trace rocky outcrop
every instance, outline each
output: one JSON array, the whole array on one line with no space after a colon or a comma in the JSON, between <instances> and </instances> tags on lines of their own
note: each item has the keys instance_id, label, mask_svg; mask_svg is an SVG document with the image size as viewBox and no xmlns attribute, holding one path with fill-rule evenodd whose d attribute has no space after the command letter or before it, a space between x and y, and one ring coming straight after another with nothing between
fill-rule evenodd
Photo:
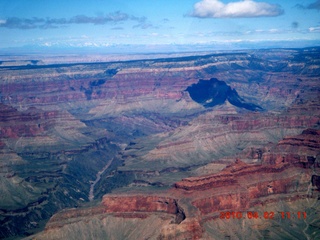
<instances>
[{"instance_id":1,"label":"rocky outcrop","mask_svg":"<svg viewBox=\"0 0 320 240\"><path fill-rule=\"evenodd\" d=\"M267 152L263 154L262 159L262 164L267 164L276 165L282 163L289 163L306 168L313 166L319 167L319 157L320 135L320 131L315 129L308 129L303 131L301 135L295 136L289 136L280 141L277 146L273 148L271 152Z\"/></svg>"},{"instance_id":2,"label":"rocky outcrop","mask_svg":"<svg viewBox=\"0 0 320 240\"><path fill-rule=\"evenodd\" d=\"M200 177L192 177L184 179L180 182L175 183L175 188L190 191L195 191L199 189L204 190L214 187L230 186L235 185L240 187L241 183L241 177L248 175L252 176L254 179L254 175L270 174L285 175L284 172L296 167L305 168L319 168L320 131L316 129L306 129L299 135L286 137L276 145L264 150L264 152L260 151L257 156L253 156L253 158L260 157L262 162L259 164L247 164L237 159L235 163L228 166L220 172L218 174ZM269 189L268 191L274 193L274 190Z\"/></svg>"},{"instance_id":3,"label":"rocky outcrop","mask_svg":"<svg viewBox=\"0 0 320 240\"><path fill-rule=\"evenodd\" d=\"M284 200L285 201L290 201L307 198L317 198L318 194L315 192L318 188L318 181L319 167L320 154L319 130L312 129L308 129L303 131L300 135L285 138L262 154L262 160L261 164L247 164L239 160L227 167L217 174L200 177L191 177L178 182L173 186L179 191L185 192L196 197L193 203L203 215L218 213L220 211L242 211L258 205ZM205 193L200 195L209 195L206 197L198 197L200 189ZM213 188L216 191L210 192ZM311 184L314 188L310 189Z\"/></svg>"},{"instance_id":4,"label":"rocky outcrop","mask_svg":"<svg viewBox=\"0 0 320 240\"><path fill-rule=\"evenodd\" d=\"M173 130L165 138L161 134L151 136L139 142L138 146L148 146L148 152L142 152L140 148L133 147L124 152L124 156L128 156L124 170L139 170L144 166L143 162L152 162L154 165L149 165L151 170L158 170L163 168L176 167L178 162L182 167L193 165L210 163L213 158L217 160L229 156L233 156L240 153L243 149L254 146L262 149L269 143L276 142L283 138L284 136L298 134L304 129L317 126L320 119L319 109L312 115L307 114L287 113L278 114L272 113L231 113L231 105L226 105L221 107L220 112L216 111L208 112L195 118L186 125L181 126ZM141 159L140 164L134 166L130 160L134 156L140 156L134 159ZM254 160L261 162L262 152ZM154 141L157 144L151 145Z\"/></svg>"},{"instance_id":5,"label":"rocky outcrop","mask_svg":"<svg viewBox=\"0 0 320 240\"><path fill-rule=\"evenodd\" d=\"M175 188L189 191L204 190L213 188L230 186L235 185L239 187L240 186L239 177L246 175L253 175L257 174L258 175L264 173L279 173L284 171L291 166L288 164L280 164L276 166L270 166L252 165L246 164L237 159L235 163L228 166L222 171L215 175L206 176L202 177L193 177L184 179L180 182L175 183Z\"/></svg>"},{"instance_id":6,"label":"rocky outcrop","mask_svg":"<svg viewBox=\"0 0 320 240\"><path fill-rule=\"evenodd\" d=\"M108 194L110 195L105 195L100 205L96 207L92 207L87 209L73 209L67 210L53 216L50 221L48 225L51 228L56 225L60 221L65 220L76 219L81 217L92 216L99 214L112 214L118 217L145 218L151 213L161 213L175 215L179 224L183 219L183 211L179 207L176 200L172 198L164 196L150 195L116 195Z\"/></svg>"},{"instance_id":7,"label":"rocky outcrop","mask_svg":"<svg viewBox=\"0 0 320 240\"><path fill-rule=\"evenodd\" d=\"M117 219L135 219L136 222L141 220L148 219L153 215L157 215L167 223L162 226L161 233L158 237L161 239L170 239L177 236L180 240L186 237L193 239L199 239L203 231L198 221L190 220L185 221L185 216L182 208L178 204L176 200L170 197L153 195L112 195L110 194L105 196L99 206L83 209L70 209L59 213L53 216L48 223L45 231L40 238L47 238L46 235L56 231L69 225L76 225L84 219L90 219L100 215L100 219L104 219L111 215ZM158 236L152 236L154 239ZM170 219L170 223L166 221Z\"/></svg>"},{"instance_id":8,"label":"rocky outcrop","mask_svg":"<svg viewBox=\"0 0 320 240\"><path fill-rule=\"evenodd\" d=\"M42 133L46 128L46 130L50 127L49 123L44 124L46 120L53 116L57 116L57 111L47 112L40 112L35 109L31 109L27 112L22 113L17 111L16 109L10 106L0 103L0 112L1 110L0 123L1 128L0 130L1 138L17 138L22 136L29 137L33 137Z\"/></svg>"},{"instance_id":9,"label":"rocky outcrop","mask_svg":"<svg viewBox=\"0 0 320 240\"><path fill-rule=\"evenodd\" d=\"M200 224L199 220L195 218L188 218L180 224L178 225L167 225L162 228L159 236L157 236L157 239L165 240L176 239L186 239L195 240L202 239L204 230Z\"/></svg>"},{"instance_id":10,"label":"rocky outcrop","mask_svg":"<svg viewBox=\"0 0 320 240\"><path fill-rule=\"evenodd\" d=\"M216 216L222 211L241 211L249 209L257 205L261 205L272 202L283 201L291 201L295 200L315 197L306 193L310 184L311 175L310 170L302 173L296 169L287 169L286 171L280 170L277 174L263 171L263 169L260 171L246 175L238 176L237 180L237 184L233 185L233 186L227 183L223 186L215 188L215 191L221 193L214 193L209 196L211 197L200 198L193 201L193 205L198 208L202 215L212 214L216 214ZM261 176L263 176L263 180L258 179Z\"/></svg>"},{"instance_id":11,"label":"rocky outcrop","mask_svg":"<svg viewBox=\"0 0 320 240\"><path fill-rule=\"evenodd\" d=\"M78 225L86 219L90 219L94 216L99 216L103 219L110 215L123 219L147 219L153 215L163 214L163 221L170 216L175 216L175 221L172 217L171 223L161 224L161 230L153 239L199 239L203 238L214 239L215 234L204 227L212 224L212 221L221 221L221 213L228 212L235 212L258 211L260 215L261 207L279 203L284 204L293 204L300 201L314 202L319 196L319 155L320 150L319 137L319 130L313 129L307 129L297 136L287 137L280 141L262 154L263 161L258 164L248 164L238 159L217 174L187 178L174 184L173 188L168 191L163 191L156 195L148 193L140 194L106 194L98 207L83 209L73 209L61 212L52 217L47 226L46 230L40 236L45 238L51 233L70 225ZM270 154L287 156L284 162L280 161L271 162L265 160ZM314 161L310 161L306 165L304 155L312 152L316 154ZM290 151L295 151L300 158L292 158ZM304 148L308 148L307 153ZM280 154L279 149L283 149ZM296 148L285 147L292 146Z\"/></svg>"},{"instance_id":12,"label":"rocky outcrop","mask_svg":"<svg viewBox=\"0 0 320 240\"><path fill-rule=\"evenodd\" d=\"M132 196L128 197L120 196L114 196L106 195L102 201L102 205L106 207L106 212L163 212L171 214L175 214L179 212L179 210L176 202L174 199L170 198L155 196Z\"/></svg>"}]
</instances>

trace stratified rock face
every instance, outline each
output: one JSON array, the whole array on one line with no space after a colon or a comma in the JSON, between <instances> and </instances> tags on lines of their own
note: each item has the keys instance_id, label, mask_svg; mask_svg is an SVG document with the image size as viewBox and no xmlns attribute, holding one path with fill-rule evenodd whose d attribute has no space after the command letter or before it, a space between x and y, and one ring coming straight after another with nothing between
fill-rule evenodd
<instances>
[{"instance_id":1,"label":"stratified rock face","mask_svg":"<svg viewBox=\"0 0 320 240\"><path fill-rule=\"evenodd\" d=\"M232 176L236 175L236 179L235 183L225 182L224 186L219 186L215 188L216 192L209 197L197 199L193 203L200 211L204 215L221 212L222 211L239 211L248 209L257 205L284 200L284 201L288 200L291 201L295 199L303 199L308 197L307 192L308 186L310 185L311 171L306 171L303 173L298 169L290 168L287 166L280 166L277 168L258 168L254 171L249 171L250 167L239 172L235 172ZM212 185L215 185L215 179L213 176L212 181ZM244 171L248 169L248 174ZM263 179L259 178L263 175ZM181 187L178 184L177 187Z\"/></svg>"},{"instance_id":2,"label":"stratified rock face","mask_svg":"<svg viewBox=\"0 0 320 240\"><path fill-rule=\"evenodd\" d=\"M149 195L111 195L105 195L100 206L83 209L70 209L59 213L53 216L48 223L44 232L31 239L51 239L74 237L77 235L80 239L86 239L84 232L92 231L92 224L96 222L96 235L116 239L123 239L122 234L125 238L134 239L146 237L152 239L156 239L160 236L164 239L169 239L168 237L176 237L180 235L180 239L184 239L181 237L192 237L194 232L199 238L202 234L202 229L199 222L187 220L181 223L186 217L174 198L165 196ZM80 228L83 218L88 224ZM65 235L61 234L61 230L66 231ZM179 231L172 231L177 227ZM75 228L79 232L72 232ZM86 228L89 224L91 230ZM138 228L141 228L138 233L136 233ZM122 229L125 225L127 229ZM105 233L105 229L108 229L107 233ZM118 233L121 228L122 233ZM195 237L191 239L199 239Z\"/></svg>"},{"instance_id":3,"label":"stratified rock face","mask_svg":"<svg viewBox=\"0 0 320 240\"><path fill-rule=\"evenodd\" d=\"M285 175L284 172L293 168L294 167L305 168L307 169L311 167L319 168L320 138L320 131L315 129L307 129L302 132L302 134L295 136L289 136L278 142L278 144L269 148L260 153L261 164L257 165L247 164L239 160L237 160L235 164L230 165L218 174L200 177L193 177L181 180L183 181L174 184L177 189L183 189L188 191L205 190L215 187L222 187L228 185L234 185L241 186L241 177L244 175L252 175L252 179L255 175L268 174ZM263 191L258 191L261 195L263 192L268 193L271 191L275 193L276 189L271 189L271 185Z\"/></svg>"},{"instance_id":4,"label":"stratified rock face","mask_svg":"<svg viewBox=\"0 0 320 240\"><path fill-rule=\"evenodd\" d=\"M303 131L301 135L296 136L292 137L289 136L280 141L277 146L273 149L272 154L268 153L264 153L262 158L262 162L268 164L272 164L287 163L287 162L298 165L304 167L309 167L315 165L319 168L319 158L318 160L320 141L320 131L315 129L308 129Z\"/></svg>"},{"instance_id":5,"label":"stratified rock face","mask_svg":"<svg viewBox=\"0 0 320 240\"><path fill-rule=\"evenodd\" d=\"M145 224L151 218L162 227L152 233L169 239L179 232L182 239L192 229L194 238L206 237L201 221L203 217L214 218L218 210L237 206L245 208L274 200L273 195L287 194L290 198L295 199L294 193L304 196L303 189L317 190L319 185L317 138L317 130L308 130L299 135L305 129L320 129L319 48L292 50L267 50L187 56L153 59L111 62L66 63L43 64L47 61L26 61L26 66L20 62L0 65L0 238L29 235L42 228L44 223L60 209L83 206L87 201L99 199L105 194L125 186L127 191L152 192L156 189L167 189L176 183L171 197L166 191L155 200L153 194L142 194L129 204L129 198L110 198L110 204L100 206L109 220L117 219L132 231L134 223L122 219L122 214L131 215L131 211L143 209L145 213L138 212L140 217L139 224ZM183 217L182 210L177 215L170 213L187 206L187 220L177 224ZM93 207L91 226L93 228L99 209ZM223 168L237 158L243 161L218 173ZM124 238L131 235L123 229L118 234ZM80 225L74 222L70 237ZM205 168L211 176L201 176ZM217 189L218 195L210 193L212 188ZM100 223L100 227L111 226L106 222ZM112 238L108 233L100 237ZM127 203L122 206L116 204L122 201ZM176 224L172 227L167 225L172 221ZM224 193L223 186L229 186ZM277 146L273 144L283 139ZM184 198L189 193L190 199Z\"/></svg>"},{"instance_id":6,"label":"stratified rock face","mask_svg":"<svg viewBox=\"0 0 320 240\"><path fill-rule=\"evenodd\" d=\"M136 145L128 146L123 154L126 158L126 165L121 169L126 170L132 169L141 170L160 170L172 167L176 168L204 164L212 162L212 158L218 159L238 154L244 149L254 146L263 149L265 145L271 142L276 142L286 135L292 135L300 133L305 128L317 126L320 119L320 109L317 109L314 114L286 113L279 114L267 113L243 113L235 114L229 104L226 109L211 111L201 115L195 118L186 125L177 128L166 135L162 134L154 135L144 139L135 141ZM261 162L263 156L260 154L254 159L249 161Z\"/></svg>"},{"instance_id":7,"label":"stratified rock face","mask_svg":"<svg viewBox=\"0 0 320 240\"><path fill-rule=\"evenodd\" d=\"M63 226L60 221L77 221L78 218L92 216L100 214L113 214L114 216L121 217L121 216L131 218L144 218L148 217L152 213L159 213L168 214L170 217L175 216L177 221L181 222L184 218L183 219L183 214L179 208L175 199L169 197L163 196L151 195L111 195L105 195L100 205L95 207L80 209L70 209L59 213L53 216L47 226L47 229L49 229Z\"/></svg>"},{"instance_id":8,"label":"stratified rock face","mask_svg":"<svg viewBox=\"0 0 320 240\"><path fill-rule=\"evenodd\" d=\"M24 112L20 112L16 109L10 106L0 103L0 110L1 114L0 118L1 128L0 132L2 138L18 138L23 136L28 137L33 137L40 134L51 127L49 121L44 121L57 116L58 112L57 111L45 112L40 112L35 109L30 109Z\"/></svg>"},{"instance_id":9,"label":"stratified rock face","mask_svg":"<svg viewBox=\"0 0 320 240\"><path fill-rule=\"evenodd\" d=\"M300 135L283 139L278 144L262 154L262 163L258 165L245 164L240 159L217 174L208 176L187 178L175 184L175 188L185 191L189 191L193 194L200 190L206 192L213 188L216 190L208 195L211 197L195 197L199 199L193 201L193 205L197 207L203 215L214 213L220 211L235 211L248 209L260 204L280 201L282 199L287 200L302 199L316 196L317 184L318 175L313 174L320 174L319 167L320 139L319 130L311 129L303 131ZM314 185L313 193L309 191L311 185Z\"/></svg>"},{"instance_id":10,"label":"stratified rock face","mask_svg":"<svg viewBox=\"0 0 320 240\"><path fill-rule=\"evenodd\" d=\"M307 129L302 134L291 137L286 137L264 154L285 155L290 156L291 148L286 148L280 153L276 151L285 145L295 145L295 151L300 158L300 162L295 158L288 157L285 162L263 162L259 164L247 164L238 159L217 174L188 178L174 184L174 188L168 191L164 191L157 194L108 194L104 196L100 206L88 209L73 209L56 214L49 222L45 231L37 236L41 239L50 239L50 233L59 236L60 232L66 229L79 227L83 221L93 221L94 216L100 216L100 219L104 219L111 215L125 219L138 219L147 219L156 214L161 214L163 220L160 224L161 228L160 232L153 231L152 239L202 239L214 239L226 234L227 230L220 232L219 227L214 231L209 230L215 225L220 225L222 221L239 221L243 224L253 225L253 223L243 223L248 219L255 218L251 221L274 221L274 225L284 220L280 212L290 212L307 225L306 229L314 225L314 209L319 209L320 205L316 203L319 196L319 180L320 176L319 159L320 148L319 139L319 130ZM252 237L257 237L272 229L270 225L260 222L260 229L253 228L251 233ZM303 155L305 146L312 152L317 153L317 159L305 165ZM274 238L279 238L293 231L299 231L299 227L291 227L287 231L285 227L282 231L276 233ZM175 221L167 222L169 215L175 216ZM121 227L123 223L111 223L107 227L115 224ZM238 228L238 223L229 224L233 227ZM319 235L318 231L314 230L311 235ZM238 213L237 217L231 216L231 212ZM279 205L286 207L279 211ZM302 209L296 210L295 204ZM229 217L224 217L228 211ZM252 216L246 214L251 211ZM307 237L309 233L303 232ZM307 213L310 219L306 219ZM88 231L85 227L82 231ZM248 234L247 230L242 234ZM248 236L236 233L240 236ZM103 230L99 229L98 234ZM58 222L63 220L63 224ZM137 222L137 227L141 226Z\"/></svg>"},{"instance_id":11,"label":"stratified rock face","mask_svg":"<svg viewBox=\"0 0 320 240\"><path fill-rule=\"evenodd\" d=\"M114 213L119 212L163 212L173 214L177 214L179 211L176 201L174 199L156 196L133 196L128 197L118 196L111 196L107 195L103 198L102 203L106 208L106 212Z\"/></svg>"}]
</instances>

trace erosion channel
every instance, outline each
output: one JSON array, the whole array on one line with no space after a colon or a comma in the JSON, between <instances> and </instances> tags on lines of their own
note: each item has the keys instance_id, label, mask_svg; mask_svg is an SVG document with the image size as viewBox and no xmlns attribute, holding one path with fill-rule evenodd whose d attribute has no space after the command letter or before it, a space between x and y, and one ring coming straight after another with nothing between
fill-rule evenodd
<instances>
[{"instance_id":1,"label":"erosion channel","mask_svg":"<svg viewBox=\"0 0 320 240\"><path fill-rule=\"evenodd\" d=\"M96 174L96 180L91 182L91 184L89 194L89 198L88 196L89 201L92 201L94 198L94 189L96 184L100 181L101 177L102 174L108 169L112 162L114 158L112 158L103 169Z\"/></svg>"}]
</instances>

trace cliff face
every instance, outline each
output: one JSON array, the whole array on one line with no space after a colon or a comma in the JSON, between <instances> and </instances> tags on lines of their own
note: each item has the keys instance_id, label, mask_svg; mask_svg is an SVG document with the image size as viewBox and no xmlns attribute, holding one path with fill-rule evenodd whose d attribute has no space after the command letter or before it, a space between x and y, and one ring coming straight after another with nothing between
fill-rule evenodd
<instances>
[{"instance_id":1,"label":"cliff face","mask_svg":"<svg viewBox=\"0 0 320 240\"><path fill-rule=\"evenodd\" d=\"M197 117L192 120L186 125L181 126L171 131L166 135L163 134L153 135L144 139L135 141L135 145L127 147L123 154L126 159L126 165L121 169L126 170L130 169L143 170L156 170L174 167L184 167L201 164L206 164L212 161L212 158L219 159L238 154L245 148L255 147L263 149L269 142L276 142L286 135L292 135L300 133L305 128L317 126L320 119L319 108L311 115L294 112L277 114L271 113L234 113L235 109L229 105L225 105L221 107L221 111L208 112ZM263 159L258 154L255 159L249 159L259 162Z\"/></svg>"},{"instance_id":2,"label":"cliff face","mask_svg":"<svg viewBox=\"0 0 320 240\"><path fill-rule=\"evenodd\" d=\"M169 239L176 236L177 232L172 227L179 227L179 236L190 237L193 232L201 236L202 229L198 222L188 220L184 222L185 218L184 213L177 203L176 199L167 196L147 195L111 195L105 195L99 206L83 209L72 209L61 212L53 216L48 223L44 232L38 235L32 237L32 239L56 239L60 237L77 237L81 239L86 239L87 234L83 232L96 230L96 236L111 238L121 239L121 236L128 238L135 238L148 237L155 240L159 237L163 239ZM79 229L84 219L88 223ZM61 234L62 229L66 229L66 236ZM91 226L95 222L96 227ZM101 231L102 225L105 230ZM106 229L110 231L105 233ZM76 228L78 232L74 232ZM90 230L86 227L89 226Z\"/></svg>"},{"instance_id":3,"label":"cliff face","mask_svg":"<svg viewBox=\"0 0 320 240\"><path fill-rule=\"evenodd\" d=\"M193 203L200 211L202 215L221 212L222 211L235 211L248 209L257 205L284 200L302 199L308 197L307 190L309 186L312 175L311 171L306 171L303 173L296 169L290 168L286 170L282 168L275 169L258 169L253 172L248 171L247 175L240 172L234 185L229 182L225 182L223 186L214 188L217 192L221 192L223 194L213 194L209 197L195 200ZM258 180L259 176L263 176L263 180ZM215 180L212 178L212 185L215 185ZM230 191L224 191L229 188Z\"/></svg>"},{"instance_id":4,"label":"cliff face","mask_svg":"<svg viewBox=\"0 0 320 240\"><path fill-rule=\"evenodd\" d=\"M136 196L132 198L115 196L110 196L106 195L102 201L102 205L106 206L106 212L144 212L163 212L173 214L180 212L174 199L154 196Z\"/></svg>"},{"instance_id":5,"label":"cliff face","mask_svg":"<svg viewBox=\"0 0 320 240\"><path fill-rule=\"evenodd\" d=\"M152 239L169 239L173 237L177 239L198 239L203 238L214 239L217 235L209 231L207 227L217 220L217 224L226 217L221 218L221 214L235 212L244 214L248 211L255 212L266 218L265 211L271 214L275 214L275 210L268 210L278 204L285 205L311 201L314 207L319 208L315 204L319 196L319 181L320 176L319 159L320 146L319 141L320 131L313 129L306 129L302 134L286 138L280 141L267 152L263 154L263 159L271 154L281 156L286 154L285 162L276 162L264 161L259 164L247 164L238 159L217 174L187 178L174 184L174 188L156 195L146 194L142 195L126 194L111 194L105 195L99 207L86 210L69 210L55 215L48 224L46 231L39 235L39 238L47 239L50 234L69 225L78 226L83 218L89 219L98 214L102 220L110 215L122 218L146 219L155 214L163 214L163 220L170 216L175 216L175 221L161 225L161 231ZM317 158L305 165L304 154L310 154L317 153ZM290 157L291 151L295 151L300 160ZM69 219L70 223L64 222L60 227L58 222ZM286 145L291 146L295 145L295 148L282 148ZM287 207L283 211L290 212L291 207ZM242 216L237 221L247 221ZM260 230L269 229L268 225L264 226ZM303 151L307 147L309 152ZM304 212L310 211L307 207ZM277 152L281 148L281 153ZM285 234L285 231L280 234Z\"/></svg>"},{"instance_id":6,"label":"cliff face","mask_svg":"<svg viewBox=\"0 0 320 240\"><path fill-rule=\"evenodd\" d=\"M193 201L193 205L199 209L202 215L213 213L220 211L232 211L248 209L257 205L284 200L291 201L295 199L312 198L316 197L319 190L317 183L319 171L319 162L320 134L319 130L309 129L304 131L299 135L285 138L272 147L262 155L262 160L261 164L255 165L247 164L239 160L227 167L217 174L206 176L188 178L174 184L176 189L189 192L192 195L199 190L203 190L205 194L211 189L215 188L215 191L205 198L198 197Z\"/></svg>"},{"instance_id":7,"label":"cliff face","mask_svg":"<svg viewBox=\"0 0 320 240\"><path fill-rule=\"evenodd\" d=\"M262 159L262 163L276 164L288 162L303 167L309 167L314 165L319 168L319 163L317 159L319 153L318 149L320 144L320 131L313 129L308 129L303 131L301 135L296 136L292 137L287 137L280 141L277 146L273 150L273 154L268 153L264 153Z\"/></svg>"},{"instance_id":8,"label":"cliff face","mask_svg":"<svg viewBox=\"0 0 320 240\"><path fill-rule=\"evenodd\" d=\"M273 201L272 194L288 194L294 199L296 193L303 195L304 188L317 189L319 185L318 162L318 130L309 130L299 135L304 130L309 128L318 129L320 117L319 86L319 48L309 49L271 51L273 50L250 51L151 59L97 63L58 63L46 65L36 61L31 65L22 66L19 62L0 66L0 238L29 235L43 228L43 224L60 209L83 206L88 201L98 199L113 190L127 187L123 191L134 192L142 189L149 193L161 189L169 189L174 183L173 196L148 194L124 198L109 197L109 204L92 207L92 229L101 207L108 219L117 219L132 230L135 217L127 221L121 217L142 208L145 213L139 212L139 231L146 230L142 227L151 217L160 227L154 233L166 239L179 233L184 237L193 228L197 239L205 231L200 223L203 217L215 217L218 211L236 206L246 208ZM223 168L233 162L237 157L243 161L229 168L217 173ZM168 224L183 219L182 211L187 215L186 219L172 228ZM208 86L209 90L205 99L198 99ZM220 195L210 194L212 188L219 189ZM199 198L198 189L203 193L204 198ZM298 181L299 170L304 179ZM189 201L181 196L191 195ZM109 226L106 221L98 226ZM195 99L193 91L198 91ZM209 172L211 176L201 176ZM190 210L177 210L186 207Z\"/></svg>"}]
</instances>

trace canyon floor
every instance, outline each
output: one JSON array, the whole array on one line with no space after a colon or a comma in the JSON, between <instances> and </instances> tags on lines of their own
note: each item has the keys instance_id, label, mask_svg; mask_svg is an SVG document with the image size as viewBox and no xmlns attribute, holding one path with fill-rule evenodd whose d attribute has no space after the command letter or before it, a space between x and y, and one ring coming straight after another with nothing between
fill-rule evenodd
<instances>
[{"instance_id":1,"label":"canyon floor","mask_svg":"<svg viewBox=\"0 0 320 240\"><path fill-rule=\"evenodd\" d=\"M46 58L35 55L25 56L4 56L0 68L0 239L320 239L320 231L320 47L300 49L277 49L151 55L111 56L51 56Z\"/></svg>"}]
</instances>

